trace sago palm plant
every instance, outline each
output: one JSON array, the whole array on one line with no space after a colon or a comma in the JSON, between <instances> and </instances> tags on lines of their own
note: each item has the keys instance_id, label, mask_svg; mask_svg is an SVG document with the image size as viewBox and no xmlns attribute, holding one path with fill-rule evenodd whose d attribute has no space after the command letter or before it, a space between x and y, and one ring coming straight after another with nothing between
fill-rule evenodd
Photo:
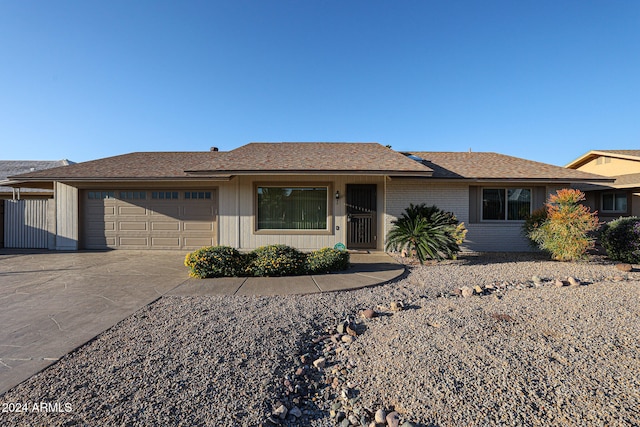
<instances>
[{"instance_id":1,"label":"sago palm plant","mask_svg":"<svg viewBox=\"0 0 640 427\"><path fill-rule=\"evenodd\" d=\"M456 237L460 232L457 220L453 214L439 210L436 206L428 207L421 205L415 206L411 204L398 220L392 221L393 227L387 235L386 250L405 251L410 254L415 254L421 264L427 259L441 260L447 258L454 258L460 249Z\"/></svg>"}]
</instances>

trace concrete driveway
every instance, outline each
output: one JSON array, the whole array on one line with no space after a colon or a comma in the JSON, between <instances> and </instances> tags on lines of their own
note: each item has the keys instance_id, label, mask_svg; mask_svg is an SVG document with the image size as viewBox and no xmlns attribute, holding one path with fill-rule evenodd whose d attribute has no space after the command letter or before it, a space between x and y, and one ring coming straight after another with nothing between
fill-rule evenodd
<instances>
[{"instance_id":1,"label":"concrete driveway","mask_svg":"<svg viewBox=\"0 0 640 427\"><path fill-rule=\"evenodd\" d=\"M182 264L186 252L166 251L138 251L21 253L12 251L1 251L0 256L0 358L0 395L107 329L188 279L187 270Z\"/></svg>"}]
</instances>

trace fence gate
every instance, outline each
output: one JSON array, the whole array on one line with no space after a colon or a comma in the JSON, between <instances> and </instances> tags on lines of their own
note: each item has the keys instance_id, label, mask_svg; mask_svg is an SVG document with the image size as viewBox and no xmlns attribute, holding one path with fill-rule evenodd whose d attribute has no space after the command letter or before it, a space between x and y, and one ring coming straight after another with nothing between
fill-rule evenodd
<instances>
[{"instance_id":1,"label":"fence gate","mask_svg":"<svg viewBox=\"0 0 640 427\"><path fill-rule=\"evenodd\" d=\"M28 200L5 200L4 213L4 246L7 248L27 248L31 249L40 248L44 249L48 248L47 211L47 199L36 199Z\"/></svg>"}]
</instances>

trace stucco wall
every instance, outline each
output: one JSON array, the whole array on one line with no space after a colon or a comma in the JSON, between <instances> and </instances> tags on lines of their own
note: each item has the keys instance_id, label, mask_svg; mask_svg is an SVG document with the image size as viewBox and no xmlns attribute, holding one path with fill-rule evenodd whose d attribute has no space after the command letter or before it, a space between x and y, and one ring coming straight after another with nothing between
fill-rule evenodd
<instances>
[{"instance_id":1,"label":"stucco wall","mask_svg":"<svg viewBox=\"0 0 640 427\"><path fill-rule=\"evenodd\" d=\"M604 156L599 159L594 159L576 169L581 171L607 176L615 176L634 173L640 173L640 162L631 160L608 157L605 161Z\"/></svg>"}]
</instances>

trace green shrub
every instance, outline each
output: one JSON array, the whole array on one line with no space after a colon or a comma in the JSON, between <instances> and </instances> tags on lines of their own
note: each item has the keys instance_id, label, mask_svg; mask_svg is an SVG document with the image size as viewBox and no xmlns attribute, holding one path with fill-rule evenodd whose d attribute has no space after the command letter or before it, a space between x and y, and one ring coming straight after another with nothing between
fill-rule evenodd
<instances>
[{"instance_id":1,"label":"green shrub","mask_svg":"<svg viewBox=\"0 0 640 427\"><path fill-rule=\"evenodd\" d=\"M542 207L533 211L531 214L526 216L525 221L522 227L522 231L524 235L528 238L531 246L536 247L539 245L535 241L531 239L531 233L536 229L540 227L547 219L547 211L546 207Z\"/></svg>"},{"instance_id":2,"label":"green shrub","mask_svg":"<svg viewBox=\"0 0 640 427\"><path fill-rule=\"evenodd\" d=\"M594 239L590 233L599 229L599 222L596 214L580 203L585 197L581 191L573 189L562 189L550 196L546 204L547 218L542 224L529 233L530 239L536 242L539 248L551 254L553 259L561 261L571 261L585 257L588 250L594 247Z\"/></svg>"},{"instance_id":3,"label":"green shrub","mask_svg":"<svg viewBox=\"0 0 640 427\"><path fill-rule=\"evenodd\" d=\"M410 204L401 217L392 222L393 226L387 234L386 250L404 250L411 254L415 254L422 264L427 258L439 260L447 258L455 258L459 250L459 244L464 238L466 231L463 224L459 224L455 215L449 212L444 212L435 206L417 205Z\"/></svg>"},{"instance_id":4,"label":"green shrub","mask_svg":"<svg viewBox=\"0 0 640 427\"><path fill-rule=\"evenodd\" d=\"M184 263L190 269L189 276L197 278L224 277L229 277L243 275L245 264L243 255L235 249L227 246L216 246L214 247L204 247L186 255Z\"/></svg>"},{"instance_id":5,"label":"green shrub","mask_svg":"<svg viewBox=\"0 0 640 427\"><path fill-rule=\"evenodd\" d=\"M346 270L349 265L349 261L350 257L348 252L331 248L324 248L307 254L306 265L306 269L309 274L320 274L329 272Z\"/></svg>"},{"instance_id":6,"label":"green shrub","mask_svg":"<svg viewBox=\"0 0 640 427\"><path fill-rule=\"evenodd\" d=\"M636 217L622 217L604 225L600 237L602 245L606 251L609 258L618 261L634 264L640 263L640 218Z\"/></svg>"},{"instance_id":7,"label":"green shrub","mask_svg":"<svg viewBox=\"0 0 640 427\"><path fill-rule=\"evenodd\" d=\"M276 244L261 247L252 251L251 260L247 265L247 274L261 277L270 276L284 276L305 274L306 255L296 249L285 245Z\"/></svg>"}]
</instances>

